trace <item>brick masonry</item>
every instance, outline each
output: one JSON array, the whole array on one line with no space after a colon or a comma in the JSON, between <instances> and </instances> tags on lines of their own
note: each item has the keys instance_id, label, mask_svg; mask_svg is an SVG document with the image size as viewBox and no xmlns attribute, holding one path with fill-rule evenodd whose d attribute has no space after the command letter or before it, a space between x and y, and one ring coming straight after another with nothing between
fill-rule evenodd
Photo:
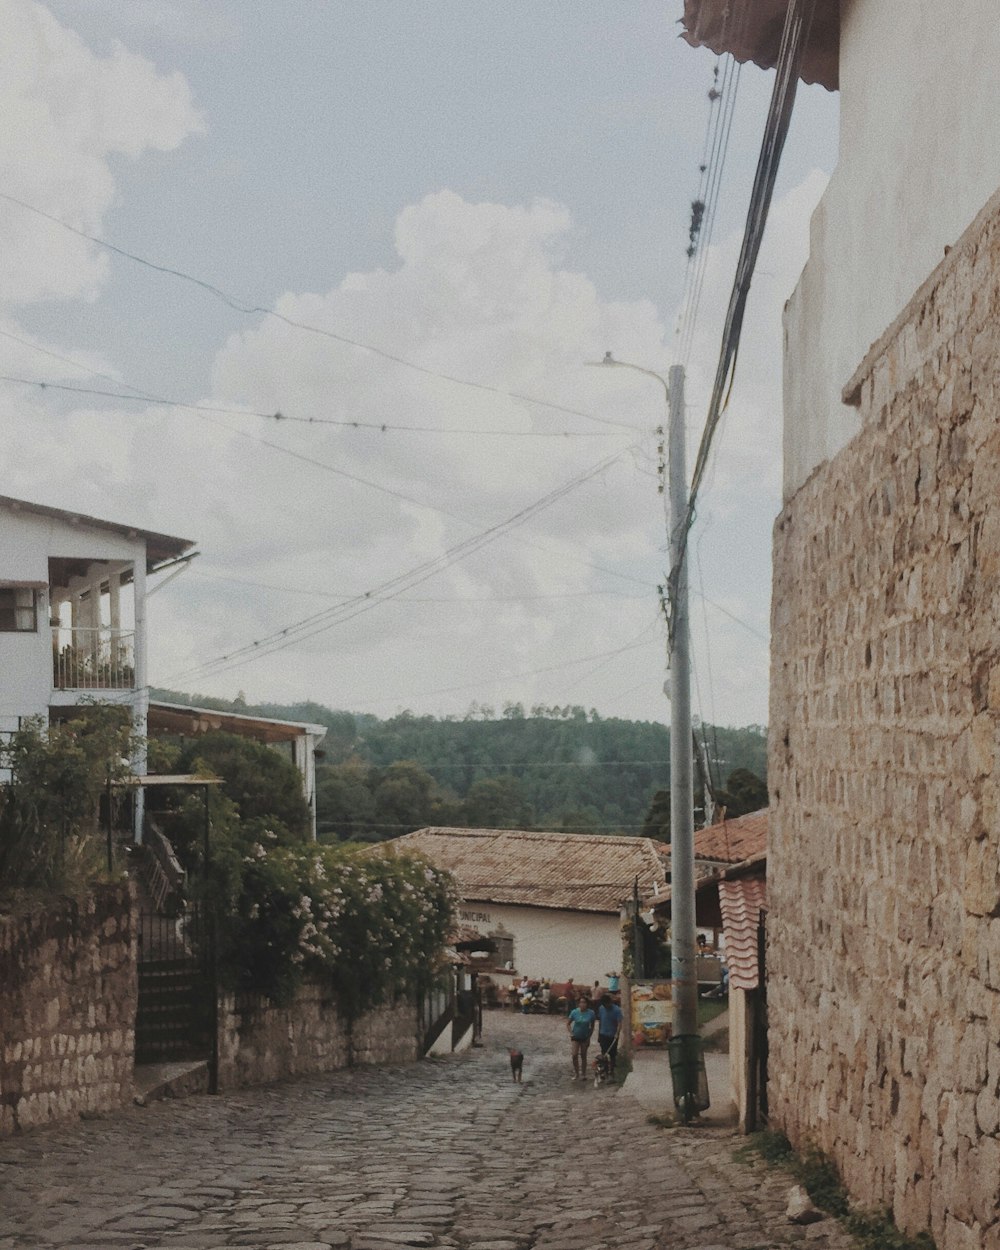
<instances>
[{"instance_id":1,"label":"brick masonry","mask_svg":"<svg viewBox=\"0 0 1000 1250\"><path fill-rule=\"evenodd\" d=\"M770 765L772 812L769 860L769 999L772 1111L797 1146L811 1140L835 1159L853 1196L867 1207L890 1207L906 1231L930 1228L941 1250L1000 1247L1000 408L1000 197L990 203L867 359L845 394L861 403L862 431L796 493L775 524Z\"/></svg>"},{"instance_id":2,"label":"brick masonry","mask_svg":"<svg viewBox=\"0 0 1000 1250\"><path fill-rule=\"evenodd\" d=\"M87 898L58 900L49 908L20 917L0 916L0 1136L82 1114L110 1111L133 1097L134 1026L136 1007L136 955L129 886L98 887Z\"/></svg>"},{"instance_id":3,"label":"brick masonry","mask_svg":"<svg viewBox=\"0 0 1000 1250\"><path fill-rule=\"evenodd\" d=\"M319 984L311 981L301 987L292 1003L280 1008L261 998L248 996L224 996L220 1002L219 1037L219 1084L221 1089L258 1084L296 1075L335 1070L358 1064L396 1064L414 1061L418 1056L418 1026L416 1006L412 1001L376 1009L364 1014L350 1029L342 1022L332 995Z\"/></svg>"}]
</instances>

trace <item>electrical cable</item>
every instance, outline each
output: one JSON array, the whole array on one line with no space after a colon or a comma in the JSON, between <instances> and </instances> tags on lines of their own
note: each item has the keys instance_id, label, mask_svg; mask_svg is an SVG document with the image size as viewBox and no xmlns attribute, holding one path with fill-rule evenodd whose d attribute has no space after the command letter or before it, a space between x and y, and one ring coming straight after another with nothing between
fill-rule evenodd
<instances>
[{"instance_id":1,"label":"electrical cable","mask_svg":"<svg viewBox=\"0 0 1000 1250\"><path fill-rule=\"evenodd\" d=\"M563 497L605 471L621 458L624 452L609 457L502 521L449 548L439 556L389 580L342 605L315 613L253 642L167 679L171 681L212 670L217 672L282 649L294 642L302 642L373 607L410 589L477 551L515 526L519 526Z\"/></svg>"},{"instance_id":2,"label":"electrical cable","mask_svg":"<svg viewBox=\"0 0 1000 1250\"><path fill-rule=\"evenodd\" d=\"M646 597L642 595L623 595L613 591L592 590L586 591L555 592L542 594L427 597L400 597L399 602L436 604L449 603L495 603L564 600L597 597L612 597L631 602L640 602ZM349 602L355 595L336 594L308 587L269 583L228 576L203 569L191 569L192 575L208 580L234 583L284 594L296 594L333 600L339 603ZM653 584L649 583L647 588L654 589Z\"/></svg>"},{"instance_id":3,"label":"electrical cable","mask_svg":"<svg viewBox=\"0 0 1000 1250\"><path fill-rule=\"evenodd\" d=\"M698 492L704 476L713 439L732 390L746 305L769 211L780 161L788 131L795 99L802 54L809 35L817 0L789 0L776 67L776 76L749 206L743 240L727 311L718 364L708 414L698 450L684 518L681 524L676 556L668 577L670 603L674 602L687 549L689 532L695 516Z\"/></svg>"},{"instance_id":4,"label":"electrical cable","mask_svg":"<svg viewBox=\"0 0 1000 1250\"><path fill-rule=\"evenodd\" d=\"M685 324L681 345L681 358L686 367L690 358L699 314L719 203L723 175L727 157L742 68L730 56L728 74L724 76L724 96L717 139L717 146L713 151L711 179L705 199L706 204L704 224L701 233L697 258L697 271L688 308L685 314Z\"/></svg>"},{"instance_id":5,"label":"electrical cable","mask_svg":"<svg viewBox=\"0 0 1000 1250\"><path fill-rule=\"evenodd\" d=\"M369 422L356 420L294 416L280 411L266 412L252 409L199 404L171 399L143 392L137 388L128 387L130 394L51 381L30 379L0 374L0 381L48 390L115 399L198 412L260 418L281 423L293 423L382 432L436 433L454 435L510 437L576 438L626 438L626 432L570 431L544 431L498 430L456 427L416 426L384 422ZM636 426L628 432L634 434ZM67 357L56 358L69 361Z\"/></svg>"},{"instance_id":6,"label":"electrical cable","mask_svg":"<svg viewBox=\"0 0 1000 1250\"><path fill-rule=\"evenodd\" d=\"M359 341L325 328L291 318L263 306L240 300L217 286L182 270L159 264L86 232L41 209L7 193L0 192L0 200L15 205L48 221L79 237L116 255L159 273L193 284L235 311L245 315L259 315L276 320L294 329L319 336L367 352L414 371L447 382L586 419L594 422L635 432L636 427L552 402L487 384L466 379L424 366L376 346Z\"/></svg>"}]
</instances>

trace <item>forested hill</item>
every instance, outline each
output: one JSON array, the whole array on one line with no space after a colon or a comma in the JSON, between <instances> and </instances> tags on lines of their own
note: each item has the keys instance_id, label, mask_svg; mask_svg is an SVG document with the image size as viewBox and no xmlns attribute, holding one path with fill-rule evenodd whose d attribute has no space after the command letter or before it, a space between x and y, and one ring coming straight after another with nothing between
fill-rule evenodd
<instances>
[{"instance_id":1,"label":"forested hill","mask_svg":"<svg viewBox=\"0 0 1000 1250\"><path fill-rule=\"evenodd\" d=\"M509 704L498 717L492 708L475 705L462 719L401 714L387 719L330 709L314 703L253 705L155 690L152 697L239 713L320 723L329 727L317 773L319 831L329 837L380 840L430 823L469 826L563 828L593 832L656 833L646 822L655 796L669 786L669 730L664 724L607 718L577 706L524 708ZM701 731L717 785L725 786L734 771L744 769L762 779L766 777L766 732L763 727L705 728Z\"/></svg>"}]
</instances>

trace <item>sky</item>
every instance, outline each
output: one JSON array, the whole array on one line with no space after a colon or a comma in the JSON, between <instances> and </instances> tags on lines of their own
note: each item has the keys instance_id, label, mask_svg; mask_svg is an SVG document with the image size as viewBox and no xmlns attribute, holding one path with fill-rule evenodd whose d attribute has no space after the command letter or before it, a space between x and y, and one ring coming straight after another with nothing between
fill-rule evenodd
<instances>
[{"instance_id":1,"label":"sky","mask_svg":"<svg viewBox=\"0 0 1000 1250\"><path fill-rule=\"evenodd\" d=\"M667 567L656 428L666 419L663 387L635 370L589 368L606 353L659 374L685 362L689 465L700 436L773 77L750 65L741 71L711 240L703 237L704 283L692 326L687 232L725 64L678 39L680 0L636 0L616 10L597 0L546 0L504 6L482 0L215 0L1 0L0 109L0 493L196 540L199 557L150 601L151 681L175 690L259 702L315 701L355 712L460 715L478 707L580 705L604 715L663 721L666 642L658 591ZM767 723L771 527L781 504L781 311L808 254L808 222L837 157L837 96L802 87L750 302L732 399L718 438L689 548L695 712L716 725Z\"/></svg>"}]
</instances>

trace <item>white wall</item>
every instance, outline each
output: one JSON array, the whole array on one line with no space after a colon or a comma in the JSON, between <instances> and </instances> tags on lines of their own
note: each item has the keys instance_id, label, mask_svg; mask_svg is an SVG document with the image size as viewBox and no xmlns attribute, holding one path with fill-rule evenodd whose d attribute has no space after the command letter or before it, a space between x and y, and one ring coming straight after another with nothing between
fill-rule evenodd
<instances>
[{"instance_id":1,"label":"white wall","mask_svg":"<svg viewBox=\"0 0 1000 1250\"><path fill-rule=\"evenodd\" d=\"M622 954L621 921L619 915L613 915L467 902L462 902L459 911L459 921L485 934L501 927L514 934L514 960L516 971L531 978L561 982L572 978L577 985L592 986L596 980L605 985L609 972L621 970Z\"/></svg>"},{"instance_id":2,"label":"white wall","mask_svg":"<svg viewBox=\"0 0 1000 1250\"><path fill-rule=\"evenodd\" d=\"M841 392L873 342L877 341L1000 184L1000 20L996 0L951 0L946 6L926 0L842 0L840 159L812 222L810 259L786 311L785 398L785 498L790 497L819 463L833 455L857 430L856 412L842 404Z\"/></svg>"},{"instance_id":3,"label":"white wall","mask_svg":"<svg viewBox=\"0 0 1000 1250\"><path fill-rule=\"evenodd\" d=\"M143 562L145 558L145 540L61 522L57 519L26 512L14 512L2 509L0 513L0 579L11 581L38 581L48 584L48 557L64 557L108 561ZM50 606L47 592L38 591L37 632L33 634L0 632L0 730L17 729L18 717L37 716L47 717L52 691L52 642L49 621Z\"/></svg>"}]
</instances>

